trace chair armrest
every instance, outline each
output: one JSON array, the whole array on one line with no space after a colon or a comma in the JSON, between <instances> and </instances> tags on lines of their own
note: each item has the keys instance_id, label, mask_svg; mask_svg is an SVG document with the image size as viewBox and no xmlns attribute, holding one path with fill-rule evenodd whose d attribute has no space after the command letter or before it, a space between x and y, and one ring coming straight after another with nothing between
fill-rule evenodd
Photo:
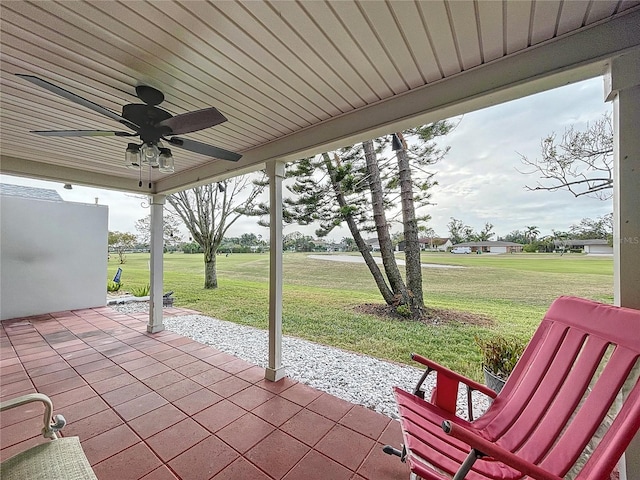
<instances>
[{"instance_id":1,"label":"chair armrest","mask_svg":"<svg viewBox=\"0 0 640 480\"><path fill-rule=\"evenodd\" d=\"M563 479L526 460L517 456L505 449L494 443L490 442L465 428L449 421L443 421L442 426L443 430L449 435L465 443L474 449L507 465L536 480L561 480Z\"/></svg>"},{"instance_id":2,"label":"chair armrest","mask_svg":"<svg viewBox=\"0 0 640 480\"><path fill-rule=\"evenodd\" d=\"M57 438L56 432L60 430L66 425L66 421L62 415L56 415L53 419L56 423L51 423L52 418L53 406L49 397L41 393L33 393L14 398L10 400L0 403L0 412L36 401L40 401L44 404L45 410L43 416L43 425L42 433L44 437L53 439Z\"/></svg>"},{"instance_id":3,"label":"chair armrest","mask_svg":"<svg viewBox=\"0 0 640 480\"><path fill-rule=\"evenodd\" d=\"M496 399L497 393L486 386L470 379L449 369L418 354L412 353L411 358L415 361L421 364L458 382L466 385L473 390L476 390L493 399Z\"/></svg>"}]
</instances>

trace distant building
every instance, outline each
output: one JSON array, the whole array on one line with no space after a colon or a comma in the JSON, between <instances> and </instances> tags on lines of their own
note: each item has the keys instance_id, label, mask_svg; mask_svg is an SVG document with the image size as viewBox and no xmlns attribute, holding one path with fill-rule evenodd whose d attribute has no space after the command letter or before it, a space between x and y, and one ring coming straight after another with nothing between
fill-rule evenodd
<instances>
[{"instance_id":1,"label":"distant building","mask_svg":"<svg viewBox=\"0 0 640 480\"><path fill-rule=\"evenodd\" d=\"M581 249L584 253L591 254L613 254L613 247L607 239L567 239L565 240L555 240L554 243L556 248L560 248L563 244L565 249L571 249L576 250Z\"/></svg>"},{"instance_id":2,"label":"distant building","mask_svg":"<svg viewBox=\"0 0 640 480\"><path fill-rule=\"evenodd\" d=\"M454 246L450 238L434 237L419 238L419 242L421 243L421 249L427 251L447 251Z\"/></svg>"},{"instance_id":3,"label":"distant building","mask_svg":"<svg viewBox=\"0 0 640 480\"><path fill-rule=\"evenodd\" d=\"M380 251L380 246L379 241L376 237L371 239L366 239L365 242L369 247L370 250L375 252L376 251Z\"/></svg>"},{"instance_id":4,"label":"distant building","mask_svg":"<svg viewBox=\"0 0 640 480\"><path fill-rule=\"evenodd\" d=\"M62 202L63 200L56 190L50 189L40 188L25 186L0 183L0 195L30 199L44 200Z\"/></svg>"},{"instance_id":5,"label":"distant building","mask_svg":"<svg viewBox=\"0 0 640 480\"><path fill-rule=\"evenodd\" d=\"M431 237L422 237L424 238L419 238L420 248L423 251L448 251L453 245L449 238ZM397 250L400 251L404 251L406 242L403 240L398 243Z\"/></svg>"},{"instance_id":6,"label":"distant building","mask_svg":"<svg viewBox=\"0 0 640 480\"><path fill-rule=\"evenodd\" d=\"M477 252L488 253L517 253L522 252L524 246L518 243L502 241L477 241L473 242L464 242L453 245L453 247L470 247L472 252L477 253Z\"/></svg>"},{"instance_id":7,"label":"distant building","mask_svg":"<svg viewBox=\"0 0 640 480\"><path fill-rule=\"evenodd\" d=\"M344 251L343 246L339 243L330 242L323 239L315 239L311 242L317 247L313 250L320 250L329 252L333 252Z\"/></svg>"},{"instance_id":8,"label":"distant building","mask_svg":"<svg viewBox=\"0 0 640 480\"><path fill-rule=\"evenodd\" d=\"M326 251L329 252L342 252L346 250L343 244L339 243L331 242L327 242L325 246L326 246Z\"/></svg>"}]
</instances>

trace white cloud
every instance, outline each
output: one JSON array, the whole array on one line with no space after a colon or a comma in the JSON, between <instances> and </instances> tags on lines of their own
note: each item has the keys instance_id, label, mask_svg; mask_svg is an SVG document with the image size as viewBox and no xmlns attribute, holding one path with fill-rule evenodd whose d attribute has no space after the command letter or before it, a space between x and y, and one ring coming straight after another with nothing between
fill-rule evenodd
<instances>
[{"instance_id":1,"label":"white cloud","mask_svg":"<svg viewBox=\"0 0 640 480\"><path fill-rule=\"evenodd\" d=\"M610 105L603 102L602 78L597 78L467 114L462 119L456 129L441 142L442 146L450 145L451 150L444 160L432 168L439 184L434 188L432 200L435 204L425 211L433 216L431 225L439 235L446 236L449 217L455 217L477 229L481 229L486 221L494 224L494 231L501 235L528 225L537 225L543 234L550 233L551 229L565 230L582 218L602 216L612 210L612 203L584 197L575 199L569 192L528 192L523 186L535 184L536 178L519 173L516 169L521 167L518 153L531 157L539 156L540 139L553 132L561 135L566 128L572 125L579 129L610 111ZM135 233L135 221L146 216L150 212L140 204L145 200L119 192L76 186L66 191L61 184L3 175L1 182L56 189L66 201L94 203L96 196L100 204L109 205L109 229ZM238 236L244 233L256 233L268 238L268 229L258 226L254 218L240 219L229 232L228 236ZM285 226L285 234L297 230L313 236L315 227ZM348 235L348 231L343 228L332 233L328 238L336 240Z\"/></svg>"}]
</instances>

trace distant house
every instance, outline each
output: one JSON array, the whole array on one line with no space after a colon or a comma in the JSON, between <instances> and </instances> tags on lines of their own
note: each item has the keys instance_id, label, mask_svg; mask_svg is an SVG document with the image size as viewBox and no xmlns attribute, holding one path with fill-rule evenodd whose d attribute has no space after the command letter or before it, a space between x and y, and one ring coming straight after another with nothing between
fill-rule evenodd
<instances>
[{"instance_id":1,"label":"distant house","mask_svg":"<svg viewBox=\"0 0 640 480\"><path fill-rule=\"evenodd\" d=\"M450 249L453 245L449 238L431 237L423 237L418 240L420 244L420 249L423 251L446 251ZM403 240L398 243L397 250L400 251L405 251L405 241Z\"/></svg>"},{"instance_id":2,"label":"distant house","mask_svg":"<svg viewBox=\"0 0 640 480\"><path fill-rule=\"evenodd\" d=\"M518 243L503 241L477 241L473 242L464 242L453 245L453 247L470 247L472 252L493 253L517 253L522 252L524 246Z\"/></svg>"},{"instance_id":3,"label":"distant house","mask_svg":"<svg viewBox=\"0 0 640 480\"><path fill-rule=\"evenodd\" d=\"M565 249L581 250L585 253L590 254L613 254L613 247L607 239L567 239L565 240L558 240L554 241L555 247L560 248L563 244Z\"/></svg>"},{"instance_id":4,"label":"distant house","mask_svg":"<svg viewBox=\"0 0 640 480\"><path fill-rule=\"evenodd\" d=\"M335 252L344 251L345 249L343 245L339 243L330 242L323 239L316 239L311 242L316 246L316 250L320 250L330 252Z\"/></svg>"},{"instance_id":5,"label":"distant house","mask_svg":"<svg viewBox=\"0 0 640 480\"><path fill-rule=\"evenodd\" d=\"M369 247L370 250L375 252L376 251L380 251L380 246L379 241L376 237L371 239L366 239L365 242Z\"/></svg>"},{"instance_id":6,"label":"distant house","mask_svg":"<svg viewBox=\"0 0 640 480\"><path fill-rule=\"evenodd\" d=\"M340 252L345 251L344 245L340 243L331 242L327 242L326 245L326 251L329 252Z\"/></svg>"},{"instance_id":7,"label":"distant house","mask_svg":"<svg viewBox=\"0 0 640 480\"><path fill-rule=\"evenodd\" d=\"M454 246L450 238L432 237L420 238L419 240L421 244L421 249L427 251L447 251Z\"/></svg>"}]
</instances>

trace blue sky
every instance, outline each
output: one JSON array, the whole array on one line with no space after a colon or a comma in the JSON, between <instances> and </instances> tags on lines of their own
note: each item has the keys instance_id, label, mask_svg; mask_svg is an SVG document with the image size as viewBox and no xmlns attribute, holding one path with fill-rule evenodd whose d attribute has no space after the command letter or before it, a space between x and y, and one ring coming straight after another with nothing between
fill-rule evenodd
<instances>
[{"instance_id":1,"label":"blue sky","mask_svg":"<svg viewBox=\"0 0 640 480\"><path fill-rule=\"evenodd\" d=\"M534 158L540 155L540 139L553 132L561 135L567 127L574 125L578 130L611 110L610 104L604 103L602 78L597 78L467 114L461 120L457 128L442 141L442 145L452 147L445 159L433 167L439 185L434 188L432 199L434 204L424 211L432 216L431 226L439 236L447 236L447 224L452 216L479 230L488 222L493 224L495 233L502 235L529 225L537 225L542 235L551 233L551 229L565 230L585 217L594 218L612 212L612 202L583 197L576 198L568 192L532 192L523 188L526 184L535 185L536 177L524 175L515 170L522 167L518 153ZM1 175L1 182L56 189L65 201L93 204L98 197L98 203L109 206L109 230L135 232L135 221L146 216L149 210L141 205L144 199L119 192L76 186L71 190L64 190L62 184ZM257 225L255 219L240 219L227 236L238 236L244 233L253 233L268 237L268 230ZM285 228L285 234L296 230L311 236L315 228L292 225ZM334 231L329 238L338 241L349 234L346 229Z\"/></svg>"}]
</instances>

